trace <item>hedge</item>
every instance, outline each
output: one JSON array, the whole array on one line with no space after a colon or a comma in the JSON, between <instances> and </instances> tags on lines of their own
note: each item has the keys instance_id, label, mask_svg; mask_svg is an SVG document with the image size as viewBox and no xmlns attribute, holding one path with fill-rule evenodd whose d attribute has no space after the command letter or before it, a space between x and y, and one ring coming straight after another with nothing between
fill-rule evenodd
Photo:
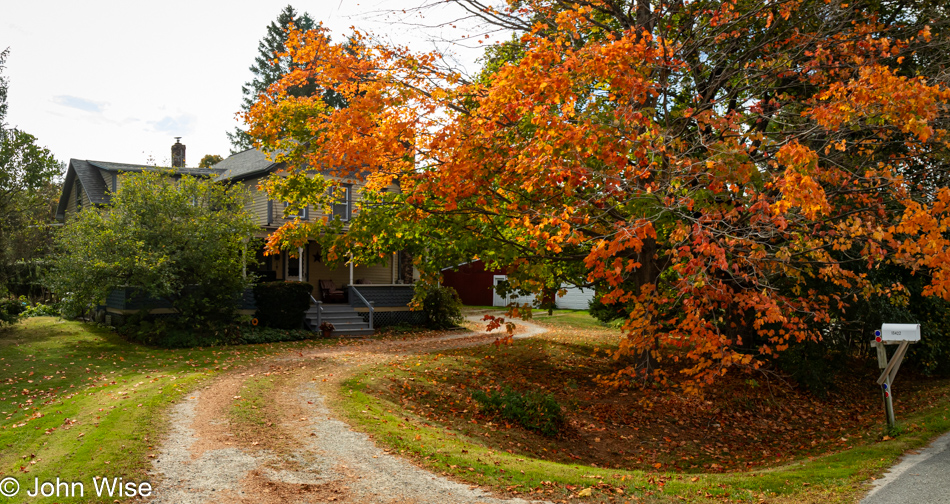
<instances>
[{"instance_id":1,"label":"hedge","mask_svg":"<svg viewBox=\"0 0 950 504\"><path fill-rule=\"evenodd\" d=\"M254 286L254 296L257 309L255 316L263 326L289 330L302 328L306 311L310 308L312 287L308 282L289 282L279 281L262 283Z\"/></svg>"}]
</instances>

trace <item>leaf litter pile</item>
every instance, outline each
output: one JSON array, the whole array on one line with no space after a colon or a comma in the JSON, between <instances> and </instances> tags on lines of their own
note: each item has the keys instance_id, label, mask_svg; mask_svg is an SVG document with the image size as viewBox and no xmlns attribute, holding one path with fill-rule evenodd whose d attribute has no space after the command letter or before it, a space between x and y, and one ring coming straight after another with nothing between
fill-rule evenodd
<instances>
[{"instance_id":1,"label":"leaf litter pile","mask_svg":"<svg viewBox=\"0 0 950 504\"><path fill-rule=\"evenodd\" d=\"M666 387L637 382L618 387L605 386L599 377L610 376L624 366L609 356L617 343L616 331L555 327L542 337L501 345L461 349L444 353L406 357L377 369L367 391L401 405L428 424L447 427L497 450L564 463L606 468L700 473L749 471L835 452L882 439L884 426L881 396L875 381L879 371L870 359L842 368L833 389L823 398L807 393L775 374L731 374L698 394L683 393L673 378ZM543 436L480 406L472 397L473 391L500 392L506 390L554 395L567 421L557 436ZM895 408L905 415L946 401L947 382L914 376L909 371L896 383ZM912 432L917 426L912 424L905 427Z\"/></svg>"}]
</instances>

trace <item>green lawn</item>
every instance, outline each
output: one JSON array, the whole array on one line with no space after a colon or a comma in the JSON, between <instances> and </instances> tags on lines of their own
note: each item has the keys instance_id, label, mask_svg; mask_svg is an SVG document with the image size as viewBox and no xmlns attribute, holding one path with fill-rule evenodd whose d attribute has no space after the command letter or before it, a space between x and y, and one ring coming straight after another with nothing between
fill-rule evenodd
<instances>
[{"instance_id":1,"label":"green lawn","mask_svg":"<svg viewBox=\"0 0 950 504\"><path fill-rule=\"evenodd\" d=\"M885 438L876 407L878 399L871 387L871 417L845 425L816 426L818 432L808 432L807 410L798 411L799 419L783 426L792 430L776 434L772 445L759 447L775 450L787 444L796 450L782 454L781 461L765 459L750 440L744 451L726 451L728 457L739 454L755 464L743 470L745 460L734 460L732 468L711 470L695 465L723 460L706 459L693 443L663 453L633 469L587 464L572 457L579 453L595 434L581 431L598 417L570 411L572 395L584 406L584 396L596 393L596 383L584 383L587 375L610 369L618 331L605 328L584 312L559 311L552 317L536 316L533 322L551 327L551 331L535 339L517 340L509 347L482 346L407 357L390 364L365 368L344 383L342 393L334 404L357 427L373 436L376 441L436 471L514 494L557 499L584 497L594 502L625 496L651 501L828 502L852 502L863 493L862 482L881 473L905 451L922 445L950 428L950 388L946 380L928 381L911 395L909 381L902 392L908 408L901 413L902 433L895 439ZM662 391L632 389L605 392L591 401L616 412L602 420L604 442L634 457L657 448L650 436L703 440L706 448L727 445L752 434L736 434L736 423L717 436L716 429L704 433L703 423L690 428L689 411L661 409ZM583 420L566 439L556 441L525 433L495 417L483 415L469 399L471 388L512 383L516 388L556 393L572 417ZM708 394L727 413L751 414L761 408L777 409L764 385L749 389L743 401L726 402L732 393ZM620 420L632 407L656 411L655 416L641 415L639 424ZM816 402L829 420L848 417L828 409L841 401ZM786 398L807 406L809 400L789 393ZM687 455L690 460L679 471L670 468ZM625 443L611 435L624 432L634 440ZM810 450L806 445L815 438L822 442ZM720 409L710 403L706 412ZM745 384L740 378L732 386Z\"/></svg>"},{"instance_id":2,"label":"green lawn","mask_svg":"<svg viewBox=\"0 0 950 504\"><path fill-rule=\"evenodd\" d=\"M436 471L507 491L555 499L588 495L587 500L602 501L623 496L652 501L692 501L849 502L861 494L861 482L881 472L906 450L919 447L950 428L950 403L947 384L930 386L915 412L901 410L902 432L896 439L881 439L881 432L870 432L850 448L741 472L689 472L594 467L570 460L546 460L523 449L503 449L516 431L488 424L471 410L461 411L454 424L430 417L429 398L414 402L381 392L382 388L402 390L445 386L446 372L490 373L526 366L526 359L513 366L505 360L538 354L538 347L569 348L571 352L543 352L551 366L563 362L578 369L576 378L553 380L548 386L584 390L583 369L610 361L604 349L607 331L582 312L556 312L554 317L538 316L534 322L551 325L547 343L519 339L508 349L491 346L456 350L434 355L406 356L400 363L363 369L347 381L335 405L355 426L374 435L376 441ZM85 499L28 499L32 502L112 502L116 497L95 498L92 477L122 478L127 482L146 481L150 458L160 441L167 408L201 383L217 374L287 350L339 343L323 341L182 350L155 349L128 343L104 328L50 318L34 318L0 332L0 480L14 476L21 484L20 503L35 481L81 481L86 487ZM261 422L260 413L269 383L253 381L241 394L258 401L230 414L250 427ZM540 453L548 444L536 443L529 448ZM496 431L504 438L489 439ZM791 433L790 438L808 437Z\"/></svg>"},{"instance_id":3,"label":"green lawn","mask_svg":"<svg viewBox=\"0 0 950 504\"><path fill-rule=\"evenodd\" d=\"M203 381L219 373L289 349L325 344L320 341L179 350L156 349L126 342L105 328L40 316L0 331L0 478L15 477L21 485L20 498L33 486L34 478L44 481L81 481L85 487L85 501L95 501L92 476L124 479L135 482L147 480L146 470L160 440L167 408ZM63 502L62 498L51 497L30 502ZM104 498L101 502L112 502L114 498Z\"/></svg>"}]
</instances>

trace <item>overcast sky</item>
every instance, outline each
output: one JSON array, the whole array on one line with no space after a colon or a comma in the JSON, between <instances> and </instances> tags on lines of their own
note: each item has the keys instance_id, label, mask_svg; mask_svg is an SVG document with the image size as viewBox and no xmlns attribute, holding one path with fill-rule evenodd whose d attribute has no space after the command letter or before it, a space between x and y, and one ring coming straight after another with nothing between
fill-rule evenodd
<instances>
[{"instance_id":1,"label":"overcast sky","mask_svg":"<svg viewBox=\"0 0 950 504\"><path fill-rule=\"evenodd\" d=\"M454 34L431 30L427 32L395 22L403 15L381 15L381 11L419 5L423 0L369 0L360 3L336 0L167 0L160 2L97 0L5 0L0 21L0 49L11 48L4 74L9 81L7 124L31 133L62 162L72 158L144 164L151 155L158 164L168 164L174 137L179 136L187 147L187 166L195 166L206 153L228 156L230 145L225 134L237 125L234 114L240 109L242 85L253 77L249 70L267 27L289 2L298 12L305 11L332 31L334 40L341 41L353 26L419 49L430 48L433 37L453 38ZM421 23L435 25L454 18L457 12L438 8L428 11ZM460 49L459 57L470 69L477 54Z\"/></svg>"}]
</instances>

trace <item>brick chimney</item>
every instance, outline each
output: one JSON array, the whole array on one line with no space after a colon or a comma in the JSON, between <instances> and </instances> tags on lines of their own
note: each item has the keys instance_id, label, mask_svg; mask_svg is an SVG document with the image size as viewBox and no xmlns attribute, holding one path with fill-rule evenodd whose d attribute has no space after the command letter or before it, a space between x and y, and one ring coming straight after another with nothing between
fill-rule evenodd
<instances>
[{"instance_id":1,"label":"brick chimney","mask_svg":"<svg viewBox=\"0 0 950 504\"><path fill-rule=\"evenodd\" d=\"M185 154L186 146L179 141L181 137L175 137L176 141L172 146L171 149L172 168L182 168L186 166L186 158Z\"/></svg>"}]
</instances>

